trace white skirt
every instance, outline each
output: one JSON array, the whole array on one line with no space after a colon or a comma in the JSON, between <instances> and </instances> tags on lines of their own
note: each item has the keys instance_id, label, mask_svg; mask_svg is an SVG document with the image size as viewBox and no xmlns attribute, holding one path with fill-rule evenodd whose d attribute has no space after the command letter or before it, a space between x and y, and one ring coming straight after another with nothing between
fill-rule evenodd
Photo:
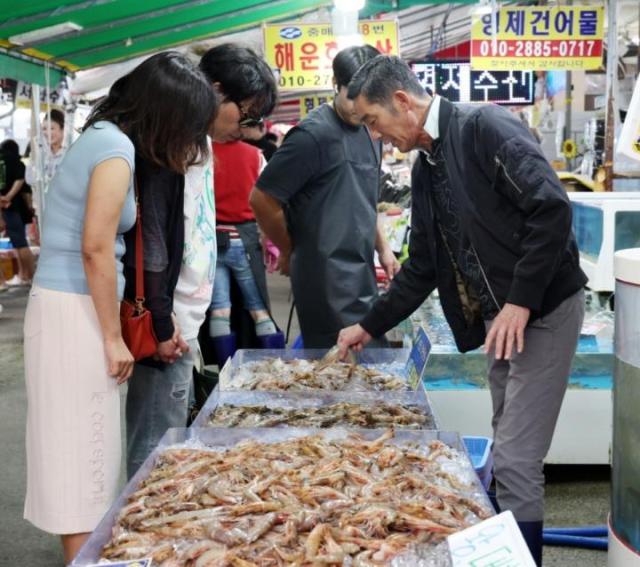
<instances>
[{"instance_id":1,"label":"white skirt","mask_svg":"<svg viewBox=\"0 0 640 567\"><path fill-rule=\"evenodd\" d=\"M120 405L118 385L108 374L102 335L91 296L49 290L34 286L30 293L25 319L24 332L25 374L28 404L26 438L27 470L27 488L24 517L40 529L56 534L73 534L93 531L117 495L121 456Z\"/></svg>"}]
</instances>

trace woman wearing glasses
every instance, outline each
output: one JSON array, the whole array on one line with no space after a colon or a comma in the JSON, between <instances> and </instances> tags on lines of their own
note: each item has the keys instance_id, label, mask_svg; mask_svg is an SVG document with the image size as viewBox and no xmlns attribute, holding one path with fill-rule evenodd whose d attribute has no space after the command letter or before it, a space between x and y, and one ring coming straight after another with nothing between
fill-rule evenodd
<instances>
[{"instance_id":1,"label":"woman wearing glasses","mask_svg":"<svg viewBox=\"0 0 640 567\"><path fill-rule=\"evenodd\" d=\"M222 211L217 211L218 218L223 224L217 234L221 254L216 271L216 286L221 285L212 297L213 316L210 322L210 334L217 362L221 364L234 352L237 345L236 336L230 332L230 306L228 287L229 281L225 258L246 258L248 265L235 266L235 279L248 284L243 291L244 307L250 312L255 323L255 331L260 346L271 348L284 348L284 338L275 326L268 312L268 301L262 249L255 219L248 205L248 190L240 189L252 174L259 173L263 167L251 163L250 148L240 144L225 148L219 144L237 141L245 137L248 131L259 127L275 106L277 90L272 72L267 63L249 49L231 44L225 44L211 49L201 58L200 67L211 80L214 88L221 98L220 110L213 127L212 137L216 143L216 152L221 161L216 160L216 181L223 184L216 194L216 204L222 204ZM243 346L249 346L253 332L239 342ZM228 199L234 190L244 195L236 195L234 205ZM249 163L239 165L243 152ZM253 279L256 290L247 282L247 278ZM245 253L237 254L241 245Z\"/></svg>"},{"instance_id":2,"label":"woman wearing glasses","mask_svg":"<svg viewBox=\"0 0 640 567\"><path fill-rule=\"evenodd\" d=\"M184 201L183 205L184 251L173 296L173 311L182 339L189 349L177 357L177 351L167 353L175 362L163 365L137 365L134 375L129 384L127 399L127 465L129 477L135 473L168 428L186 426L193 368L200 360L198 336L211 302L216 264L216 217L213 184L213 162L209 143L206 158L202 164L189 167L184 178ZM272 111L276 100L276 87L273 75L267 64L251 50L231 44L224 44L213 48L203 55L200 67L218 100L218 110L209 130L209 136L218 142L227 142L239 139L247 127L252 127Z\"/></svg>"}]
</instances>

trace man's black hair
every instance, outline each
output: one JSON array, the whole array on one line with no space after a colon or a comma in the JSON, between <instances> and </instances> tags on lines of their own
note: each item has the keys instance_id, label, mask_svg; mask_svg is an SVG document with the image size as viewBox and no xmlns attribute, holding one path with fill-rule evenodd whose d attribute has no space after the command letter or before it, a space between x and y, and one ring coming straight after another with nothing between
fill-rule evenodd
<instances>
[{"instance_id":1,"label":"man's black hair","mask_svg":"<svg viewBox=\"0 0 640 567\"><path fill-rule=\"evenodd\" d=\"M333 61L333 74L336 81L336 85L339 90L342 86L347 86L358 69L368 61L380 55L380 53L374 46L367 45L349 47L342 50L336 55Z\"/></svg>"},{"instance_id":2,"label":"man's black hair","mask_svg":"<svg viewBox=\"0 0 640 567\"><path fill-rule=\"evenodd\" d=\"M225 43L212 48L204 54L199 64L201 69L212 83L219 82L222 97L238 104L251 100L251 107L245 110L253 117L258 118L267 116L272 112L277 100L277 87L273 73L267 63L251 49L230 43Z\"/></svg>"},{"instance_id":3,"label":"man's black hair","mask_svg":"<svg viewBox=\"0 0 640 567\"><path fill-rule=\"evenodd\" d=\"M365 63L355 74L349 84L348 97L353 100L362 94L369 103L376 103L386 107L390 104L393 93L398 90L402 90L422 98L426 96L425 90L407 64L397 56L380 56Z\"/></svg>"}]
</instances>

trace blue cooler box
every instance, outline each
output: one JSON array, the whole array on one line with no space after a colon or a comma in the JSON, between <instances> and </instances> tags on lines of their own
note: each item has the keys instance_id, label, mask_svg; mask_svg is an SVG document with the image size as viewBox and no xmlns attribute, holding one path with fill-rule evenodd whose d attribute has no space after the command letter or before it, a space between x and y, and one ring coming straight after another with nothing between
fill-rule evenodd
<instances>
[{"instance_id":1,"label":"blue cooler box","mask_svg":"<svg viewBox=\"0 0 640 567\"><path fill-rule=\"evenodd\" d=\"M476 436L463 436L462 438L474 468L485 490L488 490L492 480L493 460L491 449L493 444L492 438Z\"/></svg>"}]
</instances>

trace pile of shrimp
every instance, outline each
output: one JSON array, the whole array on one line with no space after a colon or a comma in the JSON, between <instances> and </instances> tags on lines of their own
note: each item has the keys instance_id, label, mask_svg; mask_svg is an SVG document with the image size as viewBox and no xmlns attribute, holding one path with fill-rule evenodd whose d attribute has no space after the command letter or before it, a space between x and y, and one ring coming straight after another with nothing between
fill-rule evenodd
<instances>
[{"instance_id":1,"label":"pile of shrimp","mask_svg":"<svg viewBox=\"0 0 640 567\"><path fill-rule=\"evenodd\" d=\"M339 566L368 567L386 565L395 557L417 545L436 545L449 535L492 515L485 502L472 496L477 488L450 472L461 457L457 451L437 440L422 448L415 444L392 444L393 431L389 430L372 442L355 433L333 442L317 434L273 443L244 441L223 452L209 449L169 448L161 453L154 468L120 512L109 543L102 549L102 560L124 560L151 557L155 566L172 567Z\"/></svg>"},{"instance_id":2,"label":"pile of shrimp","mask_svg":"<svg viewBox=\"0 0 640 567\"><path fill-rule=\"evenodd\" d=\"M209 418L209 425L216 427L275 427L284 426L325 428L337 426L347 426L374 429L380 429L389 427L415 429L426 429L433 428L433 420L423 409L416 405L380 402L373 404L338 402L328 405L313 407L289 408L285 407L261 405L243 405L225 404L217 407Z\"/></svg>"},{"instance_id":3,"label":"pile of shrimp","mask_svg":"<svg viewBox=\"0 0 640 567\"><path fill-rule=\"evenodd\" d=\"M277 357L263 360L250 362L238 368L237 373L230 384L233 388L251 390L294 391L317 390L346 391L375 391L404 390L408 389L408 384L403 378L379 369L347 362L329 362L298 359L284 360Z\"/></svg>"}]
</instances>

